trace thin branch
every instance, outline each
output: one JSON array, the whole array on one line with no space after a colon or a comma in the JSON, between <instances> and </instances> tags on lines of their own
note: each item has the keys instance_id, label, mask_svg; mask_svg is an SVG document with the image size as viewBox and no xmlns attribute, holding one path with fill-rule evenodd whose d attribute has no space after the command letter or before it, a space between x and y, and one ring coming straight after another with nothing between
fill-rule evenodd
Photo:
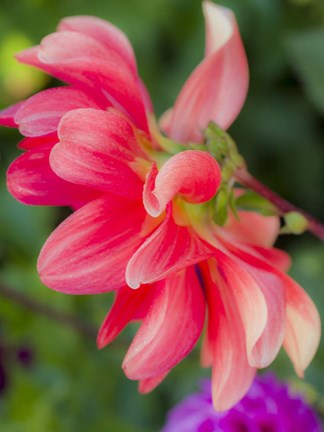
<instances>
[{"instance_id":1,"label":"thin branch","mask_svg":"<svg viewBox=\"0 0 324 432\"><path fill-rule=\"evenodd\" d=\"M308 213L289 202L280 196L262 183L254 177L245 169L241 168L236 170L235 175L236 180L241 184L254 191L265 198L276 206L279 211L280 215L290 212L297 212L303 215L307 219L308 223L307 229L311 232L317 237L324 242L324 225L314 217Z\"/></svg>"},{"instance_id":2,"label":"thin branch","mask_svg":"<svg viewBox=\"0 0 324 432\"><path fill-rule=\"evenodd\" d=\"M79 333L84 336L91 338L92 340L96 338L97 332L96 328L89 323L85 322L79 318L75 316L61 312L47 305L37 301L24 294L6 286L0 285L0 295L14 302L19 304L27 309L41 314L55 321L65 325L71 328Z\"/></svg>"}]
</instances>

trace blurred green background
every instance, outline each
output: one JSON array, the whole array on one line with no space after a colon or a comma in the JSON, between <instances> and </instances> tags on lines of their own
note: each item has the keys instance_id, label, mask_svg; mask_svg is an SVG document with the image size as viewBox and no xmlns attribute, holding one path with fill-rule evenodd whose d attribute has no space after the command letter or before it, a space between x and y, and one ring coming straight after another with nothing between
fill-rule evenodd
<instances>
[{"instance_id":1,"label":"blurred green background","mask_svg":"<svg viewBox=\"0 0 324 432\"><path fill-rule=\"evenodd\" d=\"M0 431L11 432L77 431L110 432L158 431L163 422L168 408L190 391L195 390L199 377L210 374L200 368L198 349L173 371L162 385L150 395L138 395L136 383L128 381L123 375L120 365L132 335L131 328L106 350L98 351L95 344L95 330L103 319L112 299L110 294L87 297L73 297L50 291L39 282L35 265L40 247L61 216L58 209L22 206L10 197L5 188L5 172L9 164L20 152L15 148L20 136L16 131L2 128L0 132L1 147L0 286L11 288L43 305L37 313L35 303L25 307L26 298L11 299L0 293L0 378L5 384L0 394ZM245 107L231 130L253 174L291 201L324 220L324 169L324 0L231 0L219 2L235 10L249 59L251 75L250 91ZM59 0L0 0L0 108L20 100L45 87L56 85L54 81L30 68L19 65L12 59L15 52L39 42L42 37L54 30L61 17L78 14L92 14L106 19L121 27L129 37L135 49L141 74L152 96L157 115L171 106L185 79L202 57L204 42L204 26L200 0ZM324 249L319 240L305 233L302 237L282 236L277 244L292 255L294 262L291 273L311 295L324 316ZM321 410L324 406L319 395L324 388L324 343L307 372L303 388ZM64 314L72 315L91 326L82 332L79 322L70 326L48 316L47 306L58 311L61 321ZM294 372L286 356L282 354L272 367L281 376L295 381Z\"/></svg>"}]
</instances>

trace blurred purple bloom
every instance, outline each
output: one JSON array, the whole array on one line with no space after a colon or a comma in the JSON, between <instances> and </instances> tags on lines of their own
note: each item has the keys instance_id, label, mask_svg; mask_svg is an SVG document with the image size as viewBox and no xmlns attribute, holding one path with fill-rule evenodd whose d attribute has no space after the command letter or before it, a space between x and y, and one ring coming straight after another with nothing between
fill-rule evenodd
<instances>
[{"instance_id":1,"label":"blurred purple bloom","mask_svg":"<svg viewBox=\"0 0 324 432\"><path fill-rule=\"evenodd\" d=\"M273 374L267 374L256 378L248 393L241 401L228 411L219 413L214 410L211 397L211 384L209 380L201 382L201 391L191 395L170 411L166 424L161 432L320 432L322 429L319 421L311 407L307 405L301 395L292 394L288 386L279 382Z\"/></svg>"}]
</instances>

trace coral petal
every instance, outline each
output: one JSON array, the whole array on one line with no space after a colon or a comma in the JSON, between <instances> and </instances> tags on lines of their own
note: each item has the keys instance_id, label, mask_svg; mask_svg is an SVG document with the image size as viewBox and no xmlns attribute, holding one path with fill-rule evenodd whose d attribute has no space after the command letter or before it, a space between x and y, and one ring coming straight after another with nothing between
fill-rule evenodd
<instances>
[{"instance_id":1,"label":"coral petal","mask_svg":"<svg viewBox=\"0 0 324 432\"><path fill-rule=\"evenodd\" d=\"M168 136L177 141L185 143L190 141L199 142L203 139L202 133L210 121L213 121L226 130L236 118L242 107L246 97L248 85L248 67L245 53L235 18L231 11L207 1L203 4L206 23L206 55L204 60L193 72L182 89L175 103L172 114L164 117L163 122L164 129Z\"/></svg>"},{"instance_id":2,"label":"coral petal","mask_svg":"<svg viewBox=\"0 0 324 432\"><path fill-rule=\"evenodd\" d=\"M118 336L118 335L125 327L129 322L146 314L154 295L154 288L149 285L143 285L136 291L126 286L119 289L113 305L102 324L98 333L97 342L98 349L100 349L107 345Z\"/></svg>"},{"instance_id":3,"label":"coral petal","mask_svg":"<svg viewBox=\"0 0 324 432\"><path fill-rule=\"evenodd\" d=\"M226 282L218 272L213 263L210 262L208 268L206 265L203 274L208 307L208 340L209 348L212 358L212 394L214 407L218 411L223 411L228 409L241 399L251 385L256 370L250 366L247 359L245 342L244 329L242 322L228 290Z\"/></svg>"},{"instance_id":4,"label":"coral petal","mask_svg":"<svg viewBox=\"0 0 324 432\"><path fill-rule=\"evenodd\" d=\"M129 259L142 241L140 234L145 214L144 209L136 202L128 202L127 200L112 196L105 196L104 198L92 201L74 213L61 224L50 236L43 247L38 260L38 271L44 284L56 290L73 294L85 294L105 292L117 289L125 285L125 268Z\"/></svg>"},{"instance_id":5,"label":"coral petal","mask_svg":"<svg viewBox=\"0 0 324 432\"><path fill-rule=\"evenodd\" d=\"M205 302L202 290L193 266L166 279L156 283L156 295L148 312L129 349L123 362L123 368L127 376L132 379L147 379L165 373L178 363L192 350L200 335L204 324L205 308Z\"/></svg>"},{"instance_id":6,"label":"coral petal","mask_svg":"<svg viewBox=\"0 0 324 432\"><path fill-rule=\"evenodd\" d=\"M59 32L48 36L42 40L41 46L18 54L18 60L32 65L71 85L87 90L95 100L106 106L112 105L128 114L141 129L148 131L146 116L142 92L142 86L139 82L139 78L131 71L123 58L114 51L108 51L104 45L87 35L75 32Z\"/></svg>"},{"instance_id":7,"label":"coral petal","mask_svg":"<svg viewBox=\"0 0 324 432\"><path fill-rule=\"evenodd\" d=\"M314 304L308 295L299 285L288 276L284 275L287 299L287 330L284 342L284 347L290 358L295 368L296 372L299 376L303 376L303 372L308 366L314 356L320 341L321 326L319 314Z\"/></svg>"},{"instance_id":8,"label":"coral petal","mask_svg":"<svg viewBox=\"0 0 324 432\"><path fill-rule=\"evenodd\" d=\"M17 158L10 166L7 173L7 186L10 193L19 201L25 204L36 205L60 205L78 207L92 199L98 197L98 192L85 187L76 186L58 177L52 170L49 165L49 155L52 146L43 144L28 151Z\"/></svg>"},{"instance_id":9,"label":"coral petal","mask_svg":"<svg viewBox=\"0 0 324 432\"><path fill-rule=\"evenodd\" d=\"M156 281L165 277L172 273L212 256L213 252L205 243L201 241L195 233L190 228L176 225L169 211L164 221L142 245L131 258L127 266L126 273L127 284L133 288L137 288L143 283L148 283Z\"/></svg>"},{"instance_id":10,"label":"coral petal","mask_svg":"<svg viewBox=\"0 0 324 432\"><path fill-rule=\"evenodd\" d=\"M231 213L224 228L224 230L233 236L236 240L262 247L271 247L277 238L280 228L280 222L278 216L264 216L255 212L245 211L238 211L239 221Z\"/></svg>"},{"instance_id":11,"label":"coral petal","mask_svg":"<svg viewBox=\"0 0 324 432\"><path fill-rule=\"evenodd\" d=\"M69 87L60 87L43 91L30 98L24 103L20 107L16 113L14 119L22 135L31 137L35 137L48 134L56 131L60 120L65 113L73 109L87 107L99 108L93 99L80 90Z\"/></svg>"},{"instance_id":12,"label":"coral petal","mask_svg":"<svg viewBox=\"0 0 324 432\"><path fill-rule=\"evenodd\" d=\"M168 371L156 376L151 378L147 378L140 381L139 384L138 388L140 393L142 394L146 394L150 392L156 388L165 378L168 375L169 371Z\"/></svg>"},{"instance_id":13,"label":"coral petal","mask_svg":"<svg viewBox=\"0 0 324 432\"><path fill-rule=\"evenodd\" d=\"M1 126L12 127L17 127L17 123L15 121L15 115L16 113L25 102L23 101L22 101L5 109L0 111L0 124Z\"/></svg>"},{"instance_id":14,"label":"coral petal","mask_svg":"<svg viewBox=\"0 0 324 432\"><path fill-rule=\"evenodd\" d=\"M263 334L268 321L268 307L265 296L260 286L257 282L242 265L221 252L215 251L215 257L217 260L218 270L236 307L238 313L242 322L244 330L246 343L246 350L250 365L261 368L260 364L252 364L255 359L254 352L259 340ZM277 348L273 354L270 349L271 361L267 357L264 361L260 359L261 355L258 356L258 363L264 362L269 363L273 360L273 356L277 354ZM281 338L279 348L282 342Z\"/></svg>"},{"instance_id":15,"label":"coral petal","mask_svg":"<svg viewBox=\"0 0 324 432\"><path fill-rule=\"evenodd\" d=\"M59 128L59 135L60 143L53 148L50 158L50 164L55 173L66 180L76 184L85 185L106 192L111 192L129 198L141 198L143 183L130 166L140 152L131 124L121 115L116 112L108 112L92 109L78 109L68 113L62 118Z\"/></svg>"},{"instance_id":16,"label":"coral petal","mask_svg":"<svg viewBox=\"0 0 324 432\"><path fill-rule=\"evenodd\" d=\"M136 61L132 47L126 35L119 29L110 23L100 18L89 16L75 16L64 18L59 24L58 31L69 31L78 32L89 36L98 41L110 51L112 51L123 57L123 58L132 70L136 71Z\"/></svg>"}]
</instances>

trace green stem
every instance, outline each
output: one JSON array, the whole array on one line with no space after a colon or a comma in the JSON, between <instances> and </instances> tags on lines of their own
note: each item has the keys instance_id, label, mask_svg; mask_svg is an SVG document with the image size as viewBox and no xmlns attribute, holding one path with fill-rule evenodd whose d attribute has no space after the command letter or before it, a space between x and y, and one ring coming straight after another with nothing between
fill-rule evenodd
<instances>
[{"instance_id":1,"label":"green stem","mask_svg":"<svg viewBox=\"0 0 324 432\"><path fill-rule=\"evenodd\" d=\"M84 336L94 339L96 338L97 331L95 327L88 323L75 316L68 314L64 313L49 306L33 299L26 295L13 289L3 285L0 285L0 296L7 298L9 300L19 304L24 307L34 312L36 312L64 325L68 326Z\"/></svg>"}]
</instances>

